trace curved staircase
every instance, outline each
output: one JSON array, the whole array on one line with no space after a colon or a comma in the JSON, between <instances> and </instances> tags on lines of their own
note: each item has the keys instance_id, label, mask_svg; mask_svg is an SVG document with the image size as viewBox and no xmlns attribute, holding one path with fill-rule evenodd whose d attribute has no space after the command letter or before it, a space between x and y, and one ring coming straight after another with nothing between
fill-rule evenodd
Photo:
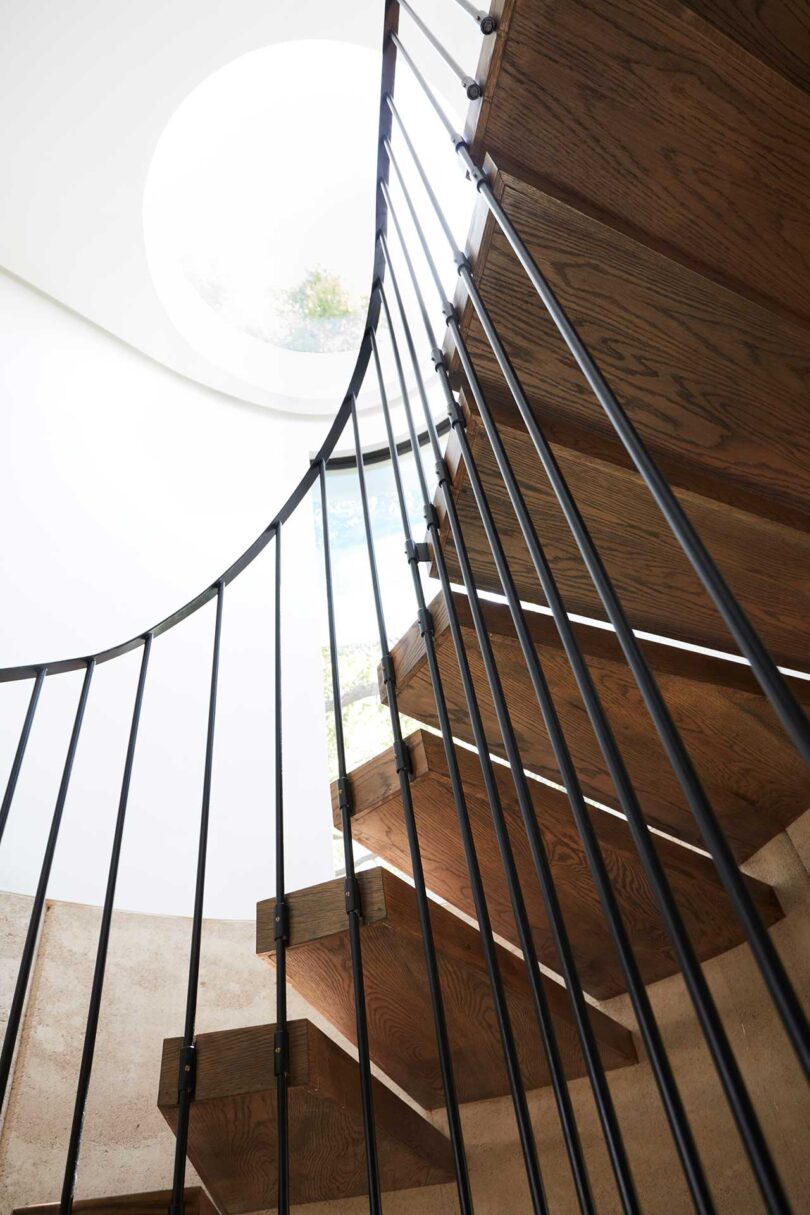
<instances>
[{"instance_id":1,"label":"curved staircase","mask_svg":"<svg viewBox=\"0 0 810 1215\"><path fill-rule=\"evenodd\" d=\"M380 698L421 727L340 779L331 789L335 825L375 857L373 868L258 904L257 952L275 967L282 940L282 976L311 1006L314 1018L196 1036L186 1152L207 1191L186 1191L185 1212L230 1215L274 1208L279 1190L279 1075L289 1100L289 1201L338 1204L371 1190L361 1072L367 1054L382 1194L438 1187L423 1211L456 1211L454 1151L419 908L424 882L455 1083L483 1214L544 1209L519 1176L517 1132L502 1132L514 1080L501 1052L504 1014L492 993L496 973L545 1164L549 1212L785 1212L807 1210L810 1107L772 1008L746 996L756 972L746 930L689 802L537 455L524 412L536 419L575 497L716 816L745 896L780 949L803 1001L810 983L798 946L810 901L794 828L810 803L810 775L749 665L739 661L722 618L556 331L488 206L479 199L443 349L433 355L458 395L425 541L408 538L408 562L458 586L466 577L455 524L460 521L480 610L567 933L598 1064L586 1061L565 964L534 866L504 732L468 589L433 597L379 666ZM810 600L810 219L810 8L793 0L712 4L689 0L496 0L497 33L485 41L466 136L472 156L581 333L674 492L806 713ZM483 394L534 531L554 573L578 645L621 753L702 975L684 984L683 965L568 659L478 405ZM639 975L634 989L615 943L586 842L575 824L553 737L542 719L469 468L477 470L582 789L589 819ZM782 1170L783 1198L760 1159L757 1192L740 1142L686 998L705 982L738 1049L762 1032L742 1064ZM672 1096L635 1018L647 999L674 1054L680 1094L695 1125L712 1197L684 1181L656 1100L656 1084ZM617 1108L637 1193L621 1190L622 1166L603 1149L586 1078ZM188 1041L165 1041L157 1102L170 1128L176 1127ZM488 961L458 818L460 781L495 941ZM591 1201L566 1175L566 1152L576 1175L576 1147L547 1126L574 1106L590 1168ZM536 957L526 958L493 814L499 800ZM138 1215L167 1210L167 1193L74 1202L73 1211ZM514 1151L503 1194L485 1167L487 1109ZM496 789L488 789L470 697L458 661L458 636L468 659ZM463 273L476 283L519 385L511 390ZM359 1034L356 958L361 946L366 1025ZM537 1029L543 1017L559 1063L557 1082ZM422 855L415 873L407 799ZM790 894L771 888L787 864ZM397 4L387 4L388 32L396 26ZM762 1054L774 1058L771 1088Z\"/></svg>"}]
</instances>

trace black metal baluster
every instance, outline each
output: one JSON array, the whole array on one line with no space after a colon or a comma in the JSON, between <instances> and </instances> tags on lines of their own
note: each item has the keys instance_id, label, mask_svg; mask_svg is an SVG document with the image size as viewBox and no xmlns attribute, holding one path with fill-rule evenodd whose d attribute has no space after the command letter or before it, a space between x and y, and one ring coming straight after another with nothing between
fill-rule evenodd
<instances>
[{"instance_id":1,"label":"black metal baluster","mask_svg":"<svg viewBox=\"0 0 810 1215\"><path fill-rule=\"evenodd\" d=\"M60 1215L71 1215L86 1104L92 1070L105 973L115 894L137 738L152 639L151 633L144 638L143 653L132 718L112 847L88 1012L60 1205Z\"/></svg>"},{"instance_id":2,"label":"black metal baluster","mask_svg":"<svg viewBox=\"0 0 810 1215\"><path fill-rule=\"evenodd\" d=\"M651 876L654 893L676 947L691 996L735 1120L761 1190L771 1211L785 1212L785 1197L749 1096L704 977L692 949L641 813L631 821L634 839ZM701 828L700 808L711 820L732 865L731 887L740 884L766 946L776 956L712 812L660 692L644 658L565 479L534 418L530 430L547 475L587 567L618 635L627 659L676 772ZM468 262L457 249L443 213L400 119L389 99L425 188L451 246L457 267L513 396L525 418L531 415L523 391L495 330L470 271ZM803 1015L786 975L782 972L789 996L793 997L797 1017L803 1021ZM749 928L727 884L726 888L746 932ZM697 790L704 801L701 808L692 803ZM676 763L675 742L680 745L680 764ZM713 852L718 871L723 880L723 868ZM794 1045L807 1047L800 1034ZM752 951L758 956L752 939Z\"/></svg>"},{"instance_id":3,"label":"black metal baluster","mask_svg":"<svg viewBox=\"0 0 810 1215\"><path fill-rule=\"evenodd\" d=\"M593 583L602 602L691 811L702 834L732 906L743 927L765 983L806 1074L810 1077L810 1032L801 1005L756 908L671 715L622 606L581 513L544 434L533 415L521 385L490 318L467 261L457 247L423 167L390 95L387 101L397 121L423 185L445 233L462 280L512 396L516 404Z\"/></svg>"},{"instance_id":4,"label":"black metal baluster","mask_svg":"<svg viewBox=\"0 0 810 1215\"><path fill-rule=\"evenodd\" d=\"M92 657L87 663L52 819L20 963L15 989L10 1008L0 1060L0 1109L4 1102L22 1016L44 908L48 884L75 758L91 682L96 662Z\"/></svg>"},{"instance_id":5,"label":"black metal baluster","mask_svg":"<svg viewBox=\"0 0 810 1215\"><path fill-rule=\"evenodd\" d=\"M47 667L43 667L37 672L17 747L10 771L0 811L0 843L2 840L5 828L19 777L35 714L41 692L47 672Z\"/></svg>"},{"instance_id":6,"label":"black metal baluster","mask_svg":"<svg viewBox=\"0 0 810 1215\"><path fill-rule=\"evenodd\" d=\"M451 490L449 474L439 445L424 388L419 364L384 236L380 236L429 432L438 477L488 682L538 880L572 1006L581 1047L607 1148L625 1212L639 1212L638 1200L615 1109L596 1042L543 841L537 825L528 785L487 628L481 610L474 579ZM517 916L518 931L540 1016L542 992L532 934L521 896ZM514 861L499 800L493 804L493 820L505 867L514 868ZM422 488L435 556L441 549L438 521L422 477ZM405 412L413 443L416 433L403 377L401 384ZM471 721L478 751L486 750L486 740L481 721ZM394 344L393 324L385 293L380 287L383 305ZM488 755L482 766L492 774ZM448 602L448 615L455 615L455 608ZM519 892L519 880L514 869L514 882Z\"/></svg>"},{"instance_id":7,"label":"black metal baluster","mask_svg":"<svg viewBox=\"0 0 810 1215\"><path fill-rule=\"evenodd\" d=\"M275 839L276 886L274 924L276 979L276 1025L274 1045L274 1070L277 1094L278 1196L277 1215L289 1215L290 1203L289 1180L289 1113L288 1088L289 1042L287 1018L286 967L286 950L289 940L289 921L285 885L283 800L283 761L282 738L283 714L281 644L281 622L282 524L278 522L275 531L274 641L274 691Z\"/></svg>"},{"instance_id":8,"label":"black metal baluster","mask_svg":"<svg viewBox=\"0 0 810 1215\"><path fill-rule=\"evenodd\" d=\"M654 860L644 865L653 890L666 890L668 912L681 920L620 753L597 692L583 658L556 583L523 500L522 494L478 383L451 304L445 299L442 283L397 164L394 158L390 159L398 179L472 391L546 597L625 813L641 826L644 838L643 852L651 851ZM628 990L697 1212L711 1215L714 1207L697 1150L654 1014L625 928L599 843L569 755L560 770L593 878L628 984ZM541 664L528 634L522 608L496 535L484 516L491 522L491 512L465 432L465 424L452 393L448 372L441 350L433 346L433 356L456 435L496 562L516 629L539 705L548 700L552 715L556 718ZM419 306L429 343L433 345L433 332L407 245L386 184L381 183ZM550 739L560 728L558 723L545 721Z\"/></svg>"},{"instance_id":9,"label":"black metal baluster","mask_svg":"<svg viewBox=\"0 0 810 1215\"><path fill-rule=\"evenodd\" d=\"M351 396L352 418L356 459L370 575L379 635L383 678L386 687L403 812L408 840L425 960L451 1144L453 1152L460 1211L465 1215L472 1215L473 1205L444 1007L412 795L410 758L402 735L393 662L389 649L371 522L355 397Z\"/></svg>"},{"instance_id":10,"label":"black metal baluster","mask_svg":"<svg viewBox=\"0 0 810 1215\"><path fill-rule=\"evenodd\" d=\"M471 888L471 892L490 984L532 1204L535 1215L548 1215L533 1131L515 1045L507 1003L501 977L487 904L454 745L450 720L435 648L432 617L427 608L418 568L420 557L418 547L413 541L402 479L399 450L395 441L376 337L373 330L370 335L397 496L417 607L417 617L424 644L431 682Z\"/></svg>"},{"instance_id":11,"label":"black metal baluster","mask_svg":"<svg viewBox=\"0 0 810 1215\"><path fill-rule=\"evenodd\" d=\"M216 609L203 786L196 871L196 877L183 1042L180 1050L175 1152L171 1203L168 1215L185 1215L185 1177L190 1111L196 1079L196 1055L195 1032L200 963L212 775L224 591L224 582L219 580L216 590Z\"/></svg>"},{"instance_id":12,"label":"black metal baluster","mask_svg":"<svg viewBox=\"0 0 810 1215\"><path fill-rule=\"evenodd\" d=\"M463 88L468 99L472 101L479 99L483 93L481 87L475 78L464 72L457 62L435 36L429 28L413 9L408 0L398 0L399 6L407 12L419 30L456 77Z\"/></svg>"},{"instance_id":13,"label":"black metal baluster","mask_svg":"<svg viewBox=\"0 0 810 1215\"><path fill-rule=\"evenodd\" d=\"M335 617L334 608L325 467L323 459L319 465L319 481L321 500L325 579L336 746L338 766L338 786L345 864L345 896L350 942L362 1108L366 1154L369 1207L371 1215L380 1215L382 1209L378 1157L373 1108L372 1082L361 946L360 921L362 912L359 888L355 873L351 825L351 795L345 755Z\"/></svg>"},{"instance_id":14,"label":"black metal baluster","mask_svg":"<svg viewBox=\"0 0 810 1215\"><path fill-rule=\"evenodd\" d=\"M799 753L810 763L810 725L788 685L721 574L666 480L659 470L641 438L615 396L553 291L492 191L484 173L473 161L463 137L456 132L396 33L392 32L391 37L451 139L470 179L484 199L597 399L629 454L672 531L710 596Z\"/></svg>"}]
</instances>

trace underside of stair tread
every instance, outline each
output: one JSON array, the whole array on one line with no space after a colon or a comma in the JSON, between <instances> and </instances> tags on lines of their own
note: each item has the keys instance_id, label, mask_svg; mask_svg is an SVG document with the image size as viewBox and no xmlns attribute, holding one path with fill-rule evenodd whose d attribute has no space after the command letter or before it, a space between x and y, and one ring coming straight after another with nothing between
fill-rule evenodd
<instances>
[{"instance_id":1,"label":"underside of stair tread","mask_svg":"<svg viewBox=\"0 0 810 1215\"><path fill-rule=\"evenodd\" d=\"M476 158L488 153L501 169L511 163L515 172L580 209L634 235L651 247L745 297L805 322L810 320L810 229L807 224L806 183L810 174L810 97L779 73L758 61L685 4L667 0L513 0L505 6L500 41L486 84L486 95L471 134Z\"/></svg>"},{"instance_id":2,"label":"underside of stair tread","mask_svg":"<svg viewBox=\"0 0 810 1215\"><path fill-rule=\"evenodd\" d=\"M76 1199L73 1204L73 1212L77 1215L166 1215L171 1201L171 1191L163 1190L136 1194L87 1199ZM185 1209L186 1215L217 1215L216 1209L204 1191L198 1187L188 1187L184 1192ZM14 1209L13 1215L58 1215L61 1205L57 1202Z\"/></svg>"},{"instance_id":3,"label":"underside of stair tread","mask_svg":"<svg viewBox=\"0 0 810 1215\"><path fill-rule=\"evenodd\" d=\"M189 1126L188 1157L223 1215L233 1215L275 1207L277 1192L276 1088L274 1069L274 1024L198 1035L197 1040L197 1075ZM293 1204L334 1200L367 1193L366 1170L357 1062L307 1020L289 1022L289 1069L290 1187ZM373 1089L382 1190L386 1191L445 1183L453 1177L449 1140L376 1078ZM158 1106L172 1129L176 1126L178 1065L181 1039L164 1041Z\"/></svg>"},{"instance_id":4,"label":"underside of stair tread","mask_svg":"<svg viewBox=\"0 0 810 1215\"><path fill-rule=\"evenodd\" d=\"M414 888L385 869L375 868L358 874L361 895L363 968L372 1062L426 1109L445 1105ZM478 931L443 907L432 902L430 912L459 1101L469 1102L508 1094L509 1086ZM287 895L290 918L290 941L286 956L287 977L294 988L352 1042L357 1038L343 880L339 879ZM498 962L507 995L524 1085L531 1090L547 1084L549 1079L524 963L499 945ZM558 983L544 977L543 985L554 1022L566 1077L572 1079L585 1073L567 993ZM605 1067L614 1068L638 1062L631 1033L604 1014L592 1009L592 1023ZM274 961L274 899L257 905L257 953Z\"/></svg>"},{"instance_id":5,"label":"underside of stair tread","mask_svg":"<svg viewBox=\"0 0 810 1215\"><path fill-rule=\"evenodd\" d=\"M687 7L757 58L800 88L810 92L810 7L805 0L686 0Z\"/></svg>"},{"instance_id":6,"label":"underside of stair tread","mask_svg":"<svg viewBox=\"0 0 810 1215\"><path fill-rule=\"evenodd\" d=\"M638 474L609 461L555 444L554 453L583 515L633 628L718 650L734 650L732 637ZM808 633L810 617L810 534L683 490L679 498L718 566L775 659L790 669L806 670L810 664ZM526 430L500 424L499 431L537 533L568 611L606 620L607 616ZM479 414L469 410L468 439L520 597L529 602L545 603L538 577ZM503 592L455 434L448 441L447 459L452 475L452 490L479 590ZM434 498L442 524L441 533L452 581L462 582L441 494Z\"/></svg>"},{"instance_id":7,"label":"underside of stair tread","mask_svg":"<svg viewBox=\"0 0 810 1215\"><path fill-rule=\"evenodd\" d=\"M529 785L584 989L600 1000L624 992L626 984L565 794L532 780ZM412 792L428 889L468 915L475 915L442 740L426 731L417 731L407 739L412 768ZM650 983L677 972L679 968L624 819L595 809L590 813L643 979ZM692 850L656 836L655 843L699 957L704 960L739 944L744 937L730 909L710 860ZM411 872L394 754L391 749L351 773L354 839L402 872ZM456 753L493 927L500 936L517 945L515 925L477 755L457 745ZM494 770L540 962L559 973L560 964L528 848L509 769L496 764ZM764 921L771 924L782 915L774 894L764 883L746 879ZM337 814L336 791L333 787L333 809Z\"/></svg>"},{"instance_id":8,"label":"underside of stair tread","mask_svg":"<svg viewBox=\"0 0 810 1215\"><path fill-rule=\"evenodd\" d=\"M781 316L715 283L555 195L553 188L536 188L502 162L489 173L496 194L577 327L617 397L672 485L700 496L685 502L687 509L708 512L700 497L729 503L748 513L810 531L810 439L806 425L810 367L810 324ZM557 443L629 468L631 461L508 244L489 215L480 212L468 249L481 293L507 349L534 414L547 436ZM521 418L464 291L456 296L471 357L492 411L506 424L522 428ZM451 357L451 371L458 374L458 361Z\"/></svg>"},{"instance_id":9,"label":"underside of stair tread","mask_svg":"<svg viewBox=\"0 0 810 1215\"><path fill-rule=\"evenodd\" d=\"M787 739L747 668L723 660L647 641L641 644L729 844L739 860L744 860L798 817L810 802L810 773ZM704 844L613 632L579 623L574 627L646 818L654 826L699 846ZM620 807L552 619L531 611L526 616L585 794L616 809ZM560 778L507 606L481 600L524 768L546 778ZM400 711L433 727L438 723L422 637L415 624L393 649ZM443 598L439 596L431 603L437 653L454 736L473 741ZM479 700L490 752L505 755L466 596L453 595ZM795 679L796 690L806 694L806 684Z\"/></svg>"}]
</instances>

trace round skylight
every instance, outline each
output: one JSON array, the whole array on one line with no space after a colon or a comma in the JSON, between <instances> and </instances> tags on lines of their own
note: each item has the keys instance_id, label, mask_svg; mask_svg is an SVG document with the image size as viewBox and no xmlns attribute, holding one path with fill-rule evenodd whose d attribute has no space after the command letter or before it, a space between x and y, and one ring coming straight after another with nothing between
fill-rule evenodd
<instances>
[{"instance_id":1,"label":"round skylight","mask_svg":"<svg viewBox=\"0 0 810 1215\"><path fill-rule=\"evenodd\" d=\"M185 340L208 360L251 383L274 392L281 407L331 412L352 371L365 320L372 265L380 55L355 44L308 40L272 45L239 58L202 82L177 109L158 142L147 178L144 199L144 230L149 267L161 302Z\"/></svg>"}]
</instances>

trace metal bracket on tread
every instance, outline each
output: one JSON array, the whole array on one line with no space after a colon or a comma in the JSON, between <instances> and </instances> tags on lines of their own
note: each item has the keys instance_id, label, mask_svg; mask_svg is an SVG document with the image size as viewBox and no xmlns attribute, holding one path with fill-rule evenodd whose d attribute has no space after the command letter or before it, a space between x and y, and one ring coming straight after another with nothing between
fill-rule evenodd
<instances>
[{"instance_id":1,"label":"metal bracket on tread","mask_svg":"<svg viewBox=\"0 0 810 1215\"><path fill-rule=\"evenodd\" d=\"M341 811L345 811L348 815L352 815L352 807L351 786L348 776L339 777L337 782L338 788L338 803Z\"/></svg>"},{"instance_id":2,"label":"metal bracket on tread","mask_svg":"<svg viewBox=\"0 0 810 1215\"><path fill-rule=\"evenodd\" d=\"M193 1098L196 1081L196 1046L193 1042L191 1045L183 1046L180 1051L178 1078L178 1098L181 1098L184 1093L188 1093L189 1098Z\"/></svg>"},{"instance_id":3,"label":"metal bracket on tread","mask_svg":"<svg viewBox=\"0 0 810 1215\"><path fill-rule=\"evenodd\" d=\"M434 625L432 616L428 608L419 609L417 616L420 632L420 636L424 637L428 635L432 637L434 634Z\"/></svg>"},{"instance_id":4,"label":"metal bracket on tread","mask_svg":"<svg viewBox=\"0 0 810 1215\"><path fill-rule=\"evenodd\" d=\"M278 900L275 905L274 914L274 938L277 946L280 941L287 945L289 938L289 909L286 900Z\"/></svg>"},{"instance_id":5,"label":"metal bracket on tread","mask_svg":"<svg viewBox=\"0 0 810 1215\"><path fill-rule=\"evenodd\" d=\"M411 540L407 540L405 546L405 552L409 562L422 563L429 563L431 559L429 547L426 543L418 543Z\"/></svg>"},{"instance_id":6,"label":"metal bracket on tread","mask_svg":"<svg viewBox=\"0 0 810 1215\"><path fill-rule=\"evenodd\" d=\"M355 914L361 914L361 903L359 885L356 878L351 878L347 877L344 882L344 891L346 906L346 911L348 915Z\"/></svg>"},{"instance_id":7,"label":"metal bracket on tread","mask_svg":"<svg viewBox=\"0 0 810 1215\"><path fill-rule=\"evenodd\" d=\"M428 529L433 528L438 531L440 523L438 513L435 507L432 503L427 503L424 508L424 516Z\"/></svg>"},{"instance_id":8,"label":"metal bracket on tread","mask_svg":"<svg viewBox=\"0 0 810 1215\"><path fill-rule=\"evenodd\" d=\"M274 1074L277 1076L285 1074L288 1069L288 1033L286 1029L284 1030L276 1030L274 1037Z\"/></svg>"},{"instance_id":9,"label":"metal bracket on tread","mask_svg":"<svg viewBox=\"0 0 810 1215\"><path fill-rule=\"evenodd\" d=\"M394 742L394 747L393 747L396 765L396 770L398 774L403 771L410 774L412 770L410 751L402 739Z\"/></svg>"},{"instance_id":10,"label":"metal bracket on tread","mask_svg":"<svg viewBox=\"0 0 810 1215\"><path fill-rule=\"evenodd\" d=\"M444 458L436 461L435 468L438 480L440 486L444 484L451 484L451 479L448 466ZM438 515L435 520L438 522ZM426 509L426 518L427 516L427 507ZM435 515L435 508L433 508L434 513Z\"/></svg>"},{"instance_id":11,"label":"metal bracket on tread","mask_svg":"<svg viewBox=\"0 0 810 1215\"><path fill-rule=\"evenodd\" d=\"M467 425L467 421L455 397L451 395L448 404L448 415L453 427L457 426L466 429Z\"/></svg>"},{"instance_id":12,"label":"metal bracket on tread","mask_svg":"<svg viewBox=\"0 0 810 1215\"><path fill-rule=\"evenodd\" d=\"M390 653L386 652L382 656L380 665L382 673L383 683L387 686L394 687L396 682L395 677L395 673L393 659Z\"/></svg>"}]
</instances>

